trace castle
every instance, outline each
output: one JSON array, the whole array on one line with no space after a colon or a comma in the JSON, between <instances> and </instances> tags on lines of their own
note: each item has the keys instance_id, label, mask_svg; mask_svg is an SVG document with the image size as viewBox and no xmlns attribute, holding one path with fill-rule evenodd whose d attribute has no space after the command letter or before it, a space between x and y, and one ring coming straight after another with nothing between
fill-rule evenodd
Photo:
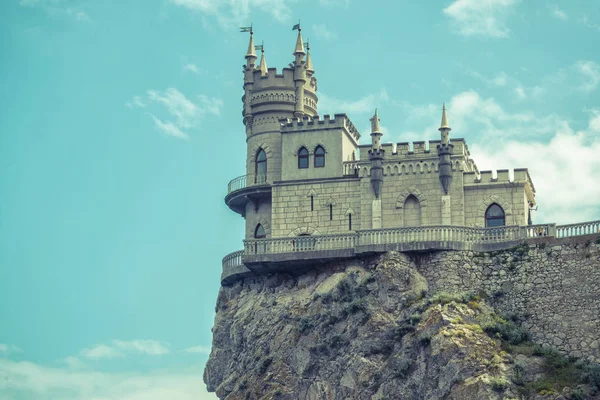
<instances>
[{"instance_id":1,"label":"castle","mask_svg":"<svg viewBox=\"0 0 600 400\"><path fill-rule=\"evenodd\" d=\"M421 237L403 240L416 242L467 242L476 236L480 239L501 236L501 240L517 238L518 234L508 238L509 229L496 227L524 227L531 225L530 210L535 204L535 189L526 168L514 169L512 180L507 169L497 171L496 176L490 171L479 171L463 138L450 138L451 129L443 106L439 140L409 143L383 143L378 112L371 119L371 144L359 144L360 134L346 114L318 116L317 84L309 47L304 45L299 27L292 63L279 74L275 68L267 68L264 50L260 45L262 54L258 66L253 34L251 30L244 69L243 123L245 127L247 148L246 174L230 181L225 201L229 208L245 217L246 253L236 253L237 262L224 260L224 267L235 268L235 272L269 270L270 254L296 253L300 251L335 250L333 257L350 256L339 251L356 246L347 244L361 232L378 233L380 245L383 235L396 243L402 240L389 238L391 228L404 235L421 226ZM496 228L495 234L481 233L481 228ZM292 261L299 258L292 255L278 261ZM249 254L266 256L252 261Z\"/></svg>"}]
</instances>

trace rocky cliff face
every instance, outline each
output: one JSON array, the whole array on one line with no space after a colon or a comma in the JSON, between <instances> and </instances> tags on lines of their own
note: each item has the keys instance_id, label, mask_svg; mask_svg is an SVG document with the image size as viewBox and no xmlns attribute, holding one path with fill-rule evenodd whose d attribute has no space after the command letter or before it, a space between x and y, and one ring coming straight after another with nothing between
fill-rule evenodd
<instances>
[{"instance_id":1,"label":"rocky cliff face","mask_svg":"<svg viewBox=\"0 0 600 400\"><path fill-rule=\"evenodd\" d=\"M485 295L454 293L431 293L428 282L403 254L389 253L383 256L327 265L297 277L284 274L277 274L248 279L221 289L217 303L217 313L213 330L213 347L204 375L206 385L222 399L429 399L594 398L594 371L549 352L526 344L527 334L513 323L500 318L486 302ZM561 373L573 375L560 382L547 378L552 371L548 359L549 354L557 359Z\"/></svg>"}]
</instances>

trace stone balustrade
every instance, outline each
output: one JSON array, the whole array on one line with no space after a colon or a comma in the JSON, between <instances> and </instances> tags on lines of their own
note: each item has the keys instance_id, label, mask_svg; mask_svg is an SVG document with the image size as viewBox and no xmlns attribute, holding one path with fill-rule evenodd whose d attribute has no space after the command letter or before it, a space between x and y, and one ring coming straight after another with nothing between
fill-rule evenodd
<instances>
[{"instance_id":1,"label":"stone balustrade","mask_svg":"<svg viewBox=\"0 0 600 400\"><path fill-rule=\"evenodd\" d=\"M400 251L468 250L475 251L492 251L511 247L525 240L540 237L550 237L563 238L588 234L600 233L600 220L582 223L558 226L554 224L547 224L524 226L506 226L487 228L456 226L427 226L362 230L353 233L244 240L244 249L230 254L223 258L223 272L222 281L228 283L234 280L236 276L246 276L253 271L281 270L284 265L294 262L338 259L393 250ZM267 264L274 264L277 269L266 268Z\"/></svg>"},{"instance_id":2,"label":"stone balustrade","mask_svg":"<svg viewBox=\"0 0 600 400\"><path fill-rule=\"evenodd\" d=\"M237 177L232 180L228 183L228 187L227 194L230 194L236 191L241 190L246 188L250 185L259 185L267 183L266 175L243 175L238 177ZM252 182L252 177L255 179ZM250 182L250 184L247 183Z\"/></svg>"}]
</instances>

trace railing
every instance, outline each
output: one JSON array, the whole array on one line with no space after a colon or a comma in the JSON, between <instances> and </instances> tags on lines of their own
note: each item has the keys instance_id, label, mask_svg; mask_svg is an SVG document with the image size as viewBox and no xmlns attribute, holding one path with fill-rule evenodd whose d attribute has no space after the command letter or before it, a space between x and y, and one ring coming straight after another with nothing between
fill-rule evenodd
<instances>
[{"instance_id":1,"label":"railing","mask_svg":"<svg viewBox=\"0 0 600 400\"><path fill-rule=\"evenodd\" d=\"M556 237L560 238L576 236L584 235L589 234L600 233L600 221L595 221L587 222L565 225L556 226Z\"/></svg>"},{"instance_id":2,"label":"railing","mask_svg":"<svg viewBox=\"0 0 600 400\"><path fill-rule=\"evenodd\" d=\"M234 252L227 255L223 258L222 262L222 266L225 270L225 268L230 268L242 265L242 258L244 254L244 250L240 250L235 252Z\"/></svg>"},{"instance_id":3,"label":"railing","mask_svg":"<svg viewBox=\"0 0 600 400\"><path fill-rule=\"evenodd\" d=\"M538 225L530 225L521 227L521 229L524 233L522 235L523 238L529 238L551 236L556 236L556 228L557 230L556 224L540 224Z\"/></svg>"},{"instance_id":4,"label":"railing","mask_svg":"<svg viewBox=\"0 0 600 400\"><path fill-rule=\"evenodd\" d=\"M359 174L359 166L357 161L346 161L342 163L343 171L343 175L346 176L358 176Z\"/></svg>"},{"instance_id":5,"label":"railing","mask_svg":"<svg viewBox=\"0 0 600 400\"><path fill-rule=\"evenodd\" d=\"M290 253L297 252L320 251L330 250L349 249L355 248L356 244L357 234L337 234L332 235L301 236L286 238L262 239L244 240L245 255L266 254Z\"/></svg>"},{"instance_id":6,"label":"railing","mask_svg":"<svg viewBox=\"0 0 600 400\"><path fill-rule=\"evenodd\" d=\"M267 182L267 177L264 173L259 175L243 175L236 178L230 181L228 185L228 194L232 193L232 192L246 188L248 185L248 178L249 176L252 183L252 177L254 178L253 180L255 185L263 184Z\"/></svg>"}]
</instances>

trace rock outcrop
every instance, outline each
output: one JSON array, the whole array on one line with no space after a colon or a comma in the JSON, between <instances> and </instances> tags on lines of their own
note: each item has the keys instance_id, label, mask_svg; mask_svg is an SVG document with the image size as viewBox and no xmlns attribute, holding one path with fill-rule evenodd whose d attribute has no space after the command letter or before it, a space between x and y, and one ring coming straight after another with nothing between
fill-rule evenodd
<instances>
[{"instance_id":1,"label":"rock outcrop","mask_svg":"<svg viewBox=\"0 0 600 400\"><path fill-rule=\"evenodd\" d=\"M510 323L500 318L483 298L474 293L466 294L430 293L428 283L406 256L394 252L382 256L327 265L296 277L284 274L276 274L248 279L221 289L217 303L217 313L213 330L213 348L203 376L207 386L222 399L379 399L492 399L525 398L524 385L534 383L544 377L543 359L529 354L514 355L507 351L507 341L519 343L526 339L525 333L513 324L514 331L506 333ZM574 390L591 396L594 390L587 387L576 388L574 384L563 393L555 387L536 388L534 398L569 398Z\"/></svg>"}]
</instances>

